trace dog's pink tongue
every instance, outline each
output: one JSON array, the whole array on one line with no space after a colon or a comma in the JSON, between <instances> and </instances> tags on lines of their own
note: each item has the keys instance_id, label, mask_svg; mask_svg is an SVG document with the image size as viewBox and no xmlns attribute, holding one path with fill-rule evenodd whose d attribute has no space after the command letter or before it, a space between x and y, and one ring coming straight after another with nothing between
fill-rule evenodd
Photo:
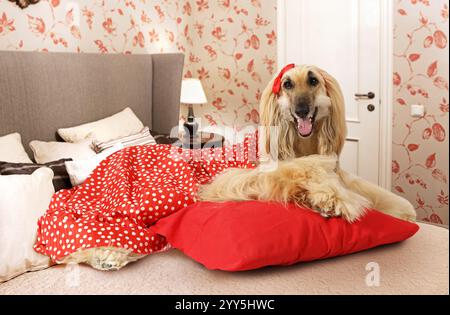
<instances>
[{"instance_id":1,"label":"dog's pink tongue","mask_svg":"<svg viewBox=\"0 0 450 315\"><path fill-rule=\"evenodd\" d=\"M303 119L298 119L298 129L299 133L303 136L308 136L312 131L312 122L307 118Z\"/></svg>"}]
</instances>

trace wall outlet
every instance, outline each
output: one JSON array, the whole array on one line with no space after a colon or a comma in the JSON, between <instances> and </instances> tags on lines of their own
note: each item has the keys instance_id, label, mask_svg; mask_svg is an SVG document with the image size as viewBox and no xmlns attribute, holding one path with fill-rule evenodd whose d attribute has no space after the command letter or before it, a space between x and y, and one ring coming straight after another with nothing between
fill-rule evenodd
<instances>
[{"instance_id":1,"label":"wall outlet","mask_svg":"<svg viewBox=\"0 0 450 315\"><path fill-rule=\"evenodd\" d=\"M425 106L423 105L413 104L415 105L411 105L411 116L417 118L419 118L424 117L425 113Z\"/></svg>"}]
</instances>

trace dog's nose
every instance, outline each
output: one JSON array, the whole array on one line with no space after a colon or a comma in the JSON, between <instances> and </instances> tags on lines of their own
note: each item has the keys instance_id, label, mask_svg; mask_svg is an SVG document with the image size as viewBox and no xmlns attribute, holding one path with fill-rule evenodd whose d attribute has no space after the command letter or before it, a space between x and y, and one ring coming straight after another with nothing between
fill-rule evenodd
<instances>
[{"instance_id":1,"label":"dog's nose","mask_svg":"<svg viewBox=\"0 0 450 315\"><path fill-rule=\"evenodd\" d=\"M304 104L296 106L295 112L298 117L302 118L306 118L310 111L309 106L307 105L302 105Z\"/></svg>"}]
</instances>

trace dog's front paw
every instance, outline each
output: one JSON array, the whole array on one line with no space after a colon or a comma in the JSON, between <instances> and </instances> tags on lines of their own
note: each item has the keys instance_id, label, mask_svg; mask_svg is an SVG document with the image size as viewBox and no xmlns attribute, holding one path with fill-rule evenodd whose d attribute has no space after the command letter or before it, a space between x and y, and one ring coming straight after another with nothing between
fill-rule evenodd
<instances>
[{"instance_id":1,"label":"dog's front paw","mask_svg":"<svg viewBox=\"0 0 450 315\"><path fill-rule=\"evenodd\" d=\"M334 194L323 192L319 192L309 196L308 200L311 205L312 209L319 213L324 218L338 217L342 214L338 212L340 211L336 211L336 200L333 195Z\"/></svg>"},{"instance_id":2,"label":"dog's front paw","mask_svg":"<svg viewBox=\"0 0 450 315\"><path fill-rule=\"evenodd\" d=\"M366 198L360 195L349 190L343 190L337 196L336 209L346 221L352 223L356 221L365 214L367 208L369 207L370 203Z\"/></svg>"},{"instance_id":3,"label":"dog's front paw","mask_svg":"<svg viewBox=\"0 0 450 315\"><path fill-rule=\"evenodd\" d=\"M320 213L324 217L328 218L335 217L341 217L349 222L353 222L363 215L368 204L368 201L360 195L347 191L338 193L337 191L330 191L314 192L313 194L309 194L308 199L314 210Z\"/></svg>"}]
</instances>

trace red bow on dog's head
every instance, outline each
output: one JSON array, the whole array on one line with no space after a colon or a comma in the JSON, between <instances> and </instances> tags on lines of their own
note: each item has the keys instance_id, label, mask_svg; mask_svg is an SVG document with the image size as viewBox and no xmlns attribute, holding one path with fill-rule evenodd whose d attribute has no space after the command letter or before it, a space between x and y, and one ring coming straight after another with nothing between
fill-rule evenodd
<instances>
[{"instance_id":1,"label":"red bow on dog's head","mask_svg":"<svg viewBox=\"0 0 450 315\"><path fill-rule=\"evenodd\" d=\"M279 94L281 90L281 84L282 78L286 72L294 68L295 66L295 64L289 64L283 68L275 79L272 90L274 94L279 95Z\"/></svg>"}]
</instances>

